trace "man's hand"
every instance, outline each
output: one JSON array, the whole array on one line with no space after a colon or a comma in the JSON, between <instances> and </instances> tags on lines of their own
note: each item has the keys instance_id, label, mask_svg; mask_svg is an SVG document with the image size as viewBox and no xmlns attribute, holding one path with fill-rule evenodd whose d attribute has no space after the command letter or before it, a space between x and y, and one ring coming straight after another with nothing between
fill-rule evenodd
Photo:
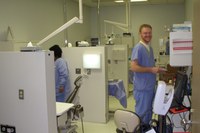
<instances>
[{"instance_id":1,"label":"man's hand","mask_svg":"<svg viewBox=\"0 0 200 133\"><path fill-rule=\"evenodd\" d=\"M151 72L155 74L158 73L165 73L166 71L167 70L159 67L152 67L152 68Z\"/></svg>"},{"instance_id":2,"label":"man's hand","mask_svg":"<svg viewBox=\"0 0 200 133\"><path fill-rule=\"evenodd\" d=\"M167 71L167 69L163 68L159 68L159 73L166 73Z\"/></svg>"},{"instance_id":3,"label":"man's hand","mask_svg":"<svg viewBox=\"0 0 200 133\"><path fill-rule=\"evenodd\" d=\"M64 87L62 85L59 89L59 93L63 93L64 91Z\"/></svg>"},{"instance_id":4,"label":"man's hand","mask_svg":"<svg viewBox=\"0 0 200 133\"><path fill-rule=\"evenodd\" d=\"M159 67L152 67L151 72L155 74L158 73L159 73Z\"/></svg>"}]
</instances>

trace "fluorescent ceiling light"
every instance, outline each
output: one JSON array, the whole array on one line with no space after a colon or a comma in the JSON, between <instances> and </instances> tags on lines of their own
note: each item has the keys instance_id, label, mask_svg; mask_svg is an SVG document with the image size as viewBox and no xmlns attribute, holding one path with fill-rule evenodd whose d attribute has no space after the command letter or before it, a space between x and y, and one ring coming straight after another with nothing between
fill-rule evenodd
<instances>
[{"instance_id":1,"label":"fluorescent ceiling light","mask_svg":"<svg viewBox=\"0 0 200 133\"><path fill-rule=\"evenodd\" d=\"M149 0L129 0L132 2L142 2L147 1Z\"/></svg>"},{"instance_id":2,"label":"fluorescent ceiling light","mask_svg":"<svg viewBox=\"0 0 200 133\"><path fill-rule=\"evenodd\" d=\"M115 0L116 3L121 3L125 1L122 0Z\"/></svg>"},{"instance_id":3,"label":"fluorescent ceiling light","mask_svg":"<svg viewBox=\"0 0 200 133\"><path fill-rule=\"evenodd\" d=\"M130 0L130 2L144 2L149 0ZM124 0L115 0L116 3L120 3L124 2Z\"/></svg>"}]
</instances>

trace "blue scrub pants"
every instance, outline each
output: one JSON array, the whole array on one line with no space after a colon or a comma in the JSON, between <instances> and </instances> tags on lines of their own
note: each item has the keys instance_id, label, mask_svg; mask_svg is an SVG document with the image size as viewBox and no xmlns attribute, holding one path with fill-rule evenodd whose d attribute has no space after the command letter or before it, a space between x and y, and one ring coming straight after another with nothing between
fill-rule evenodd
<instances>
[{"instance_id":1,"label":"blue scrub pants","mask_svg":"<svg viewBox=\"0 0 200 133\"><path fill-rule=\"evenodd\" d=\"M155 93L154 94L154 89L151 90L153 91L142 91L134 90L134 95L133 93L136 102L135 109L136 113L140 116L140 118L145 124L149 124L149 123L152 118L152 106Z\"/></svg>"}]
</instances>

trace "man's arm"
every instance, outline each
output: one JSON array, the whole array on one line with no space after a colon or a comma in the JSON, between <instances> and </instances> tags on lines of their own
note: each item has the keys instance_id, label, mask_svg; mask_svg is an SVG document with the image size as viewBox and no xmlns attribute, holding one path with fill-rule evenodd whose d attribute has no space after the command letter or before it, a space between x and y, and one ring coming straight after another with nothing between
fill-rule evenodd
<instances>
[{"instance_id":1,"label":"man's arm","mask_svg":"<svg viewBox=\"0 0 200 133\"><path fill-rule=\"evenodd\" d=\"M159 67L144 67L139 65L137 60L135 60L131 62L131 70L134 72L143 72L154 73L155 74L160 72L161 71Z\"/></svg>"},{"instance_id":2,"label":"man's arm","mask_svg":"<svg viewBox=\"0 0 200 133\"><path fill-rule=\"evenodd\" d=\"M64 87L67 81L67 68L65 62L61 61L60 61L57 66L57 67L59 74L59 87L60 85L59 89L59 93L65 92L64 91Z\"/></svg>"}]
</instances>

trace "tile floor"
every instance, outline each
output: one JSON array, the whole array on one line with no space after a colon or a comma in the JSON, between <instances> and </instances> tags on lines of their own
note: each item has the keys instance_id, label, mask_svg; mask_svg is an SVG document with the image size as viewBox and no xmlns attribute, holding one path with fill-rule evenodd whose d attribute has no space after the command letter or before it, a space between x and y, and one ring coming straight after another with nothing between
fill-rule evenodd
<instances>
[{"instance_id":1,"label":"tile floor","mask_svg":"<svg viewBox=\"0 0 200 133\"><path fill-rule=\"evenodd\" d=\"M106 124L102 123L96 123L84 122L84 133L116 133L116 128L113 117L113 113L109 113L109 120ZM118 100L115 98L110 96L109 99L109 111L115 111L117 109L124 109L120 104ZM134 111L134 107L135 103L132 95L131 93L127 100L127 109L125 110L129 110ZM82 131L81 122L77 122L78 126L77 132L79 133L83 133Z\"/></svg>"}]
</instances>

